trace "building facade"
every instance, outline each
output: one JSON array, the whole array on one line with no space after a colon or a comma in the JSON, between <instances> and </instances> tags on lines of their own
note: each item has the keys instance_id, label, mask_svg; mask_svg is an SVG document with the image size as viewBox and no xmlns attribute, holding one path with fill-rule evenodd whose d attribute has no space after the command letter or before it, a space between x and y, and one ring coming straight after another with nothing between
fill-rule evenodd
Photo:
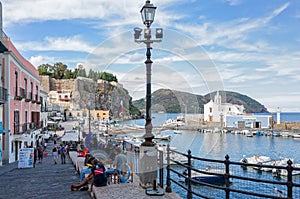
<instances>
[{"instance_id":1,"label":"building facade","mask_svg":"<svg viewBox=\"0 0 300 199\"><path fill-rule=\"evenodd\" d=\"M229 103L224 103L222 102L222 98L218 91L214 97L214 99L211 99L208 103L204 105L204 121L209 122L219 122L224 123L225 117L228 115L240 115L244 114L244 108L242 105L238 105Z\"/></svg>"},{"instance_id":2,"label":"building facade","mask_svg":"<svg viewBox=\"0 0 300 199\"><path fill-rule=\"evenodd\" d=\"M272 116L270 115L258 115L250 114L248 115L230 115L226 116L225 123L225 127L236 128L242 128L261 129L270 129L272 126Z\"/></svg>"},{"instance_id":3,"label":"building facade","mask_svg":"<svg viewBox=\"0 0 300 199\"><path fill-rule=\"evenodd\" d=\"M31 132L40 128L43 126L40 120L40 110L41 106L39 73L35 67L20 54L11 41L9 37L5 36L2 30L2 35L1 44L7 48L1 51L1 86L6 92L7 101L1 105L1 116L2 128L6 130L2 137L2 158L3 162L8 162L10 163L19 160L18 153L21 148L35 145L31 136Z\"/></svg>"}]
</instances>

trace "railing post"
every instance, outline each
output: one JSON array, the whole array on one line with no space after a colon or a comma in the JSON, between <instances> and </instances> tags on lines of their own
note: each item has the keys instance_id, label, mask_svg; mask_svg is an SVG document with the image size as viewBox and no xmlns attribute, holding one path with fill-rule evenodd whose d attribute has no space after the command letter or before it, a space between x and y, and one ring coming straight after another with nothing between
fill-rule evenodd
<instances>
[{"instance_id":1,"label":"railing post","mask_svg":"<svg viewBox=\"0 0 300 199\"><path fill-rule=\"evenodd\" d=\"M225 188L226 194L226 199L229 199L230 197L230 189L229 185L230 187L229 174L230 176L229 165L230 163L229 158L230 158L228 154L225 156L225 173L226 171L225 176L226 190Z\"/></svg>"},{"instance_id":2,"label":"railing post","mask_svg":"<svg viewBox=\"0 0 300 199\"><path fill-rule=\"evenodd\" d=\"M287 162L288 165L286 169L287 169L287 175L288 173L287 178L287 197L290 199L294 198L293 197L293 185L292 174L293 168L292 166L293 162L289 159Z\"/></svg>"},{"instance_id":3,"label":"railing post","mask_svg":"<svg viewBox=\"0 0 300 199\"><path fill-rule=\"evenodd\" d=\"M163 181L164 174L163 169L164 162L163 161L163 151L160 151L159 149L159 184L162 189L164 184Z\"/></svg>"},{"instance_id":4,"label":"railing post","mask_svg":"<svg viewBox=\"0 0 300 199\"><path fill-rule=\"evenodd\" d=\"M172 192L171 186L170 173L170 147L168 143L167 148L167 181L166 192L168 193Z\"/></svg>"},{"instance_id":5,"label":"railing post","mask_svg":"<svg viewBox=\"0 0 300 199\"><path fill-rule=\"evenodd\" d=\"M191 152L192 151L188 150L188 168L187 166L188 172L188 179L187 177L188 188L187 199L192 199L192 194L191 179L191 165L192 167L191 162Z\"/></svg>"}]
</instances>

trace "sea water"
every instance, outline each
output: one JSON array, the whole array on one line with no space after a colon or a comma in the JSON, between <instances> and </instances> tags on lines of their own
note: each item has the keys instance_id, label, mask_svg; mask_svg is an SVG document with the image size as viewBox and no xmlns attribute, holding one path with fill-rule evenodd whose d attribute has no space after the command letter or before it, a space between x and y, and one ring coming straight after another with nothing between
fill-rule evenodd
<instances>
[{"instance_id":1,"label":"sea water","mask_svg":"<svg viewBox=\"0 0 300 199\"><path fill-rule=\"evenodd\" d=\"M170 145L176 147L177 150L185 153L189 150L191 151L193 156L213 159L224 160L226 155L229 155L231 161L239 161L244 157L242 156L250 157L254 155L263 155L268 156L274 159L288 158L293 159L295 163L300 163L300 152L298 152L300 143L300 139L296 139L289 137L285 138L281 137L261 136L247 137L241 134L233 134L229 133L225 134L217 133L202 133L195 131L182 131L182 134L174 134L173 131L167 130L160 133L171 135ZM233 188L242 188L248 191L252 191L264 193L270 193L273 191L273 187L262 183L258 186L253 183L243 184L238 181L234 181L231 186ZM212 189L202 186L195 186L194 184L193 189L199 192L208 193L210 198L224 198L224 191L216 191L216 189ZM177 114L153 114L152 122L153 126L158 126L162 124L170 118L176 118ZM251 172L246 174L256 178L275 180L287 180L285 179L278 179L273 177L271 173L265 173L249 171L242 171L240 168L237 172ZM300 121L300 113L281 113L281 122L288 121L295 122ZM186 198L186 191L175 185L172 185L173 191L177 193L184 198ZM130 124L143 125L146 120L138 120L128 121L125 123ZM231 198L254 198L256 197L245 196L241 196L237 194L232 194ZM295 188L296 192L293 198L300 198L300 188ZM300 176L293 177L297 183L300 183ZM279 186L285 194L285 187ZM173 175L174 179L179 176ZM216 165L209 165L213 167ZM193 198L197 198L195 195Z\"/></svg>"}]
</instances>

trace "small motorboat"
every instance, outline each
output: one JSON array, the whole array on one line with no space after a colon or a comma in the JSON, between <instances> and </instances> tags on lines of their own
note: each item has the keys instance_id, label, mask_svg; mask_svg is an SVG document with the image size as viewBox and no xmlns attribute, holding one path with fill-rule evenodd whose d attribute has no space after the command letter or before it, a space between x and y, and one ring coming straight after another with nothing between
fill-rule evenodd
<instances>
[{"instance_id":1,"label":"small motorboat","mask_svg":"<svg viewBox=\"0 0 300 199\"><path fill-rule=\"evenodd\" d=\"M292 137L295 138L300 138L300 134L293 134Z\"/></svg>"},{"instance_id":2,"label":"small motorboat","mask_svg":"<svg viewBox=\"0 0 300 199\"><path fill-rule=\"evenodd\" d=\"M157 133L154 138L154 139L165 140L170 140L171 139L171 135L166 135L159 133Z\"/></svg>"},{"instance_id":3,"label":"small motorboat","mask_svg":"<svg viewBox=\"0 0 300 199\"><path fill-rule=\"evenodd\" d=\"M199 170L200 172L199 172L192 170L191 173L191 179L195 180L196 181L210 183L224 183L225 181L225 170L213 169L209 166L207 166L205 170ZM188 175L188 171L186 170L182 173L187 176ZM202 172L206 172L204 173L200 173ZM211 175L210 173L211 171Z\"/></svg>"},{"instance_id":4,"label":"small motorboat","mask_svg":"<svg viewBox=\"0 0 300 199\"><path fill-rule=\"evenodd\" d=\"M188 164L188 159L187 157L182 155L178 153L172 152L174 151L170 151L169 157L170 155L170 161L169 163L173 165L176 164L174 165L178 164L172 160L174 160L182 164ZM160 146L157 148L158 150L163 152L163 164L167 165L167 146ZM176 149L176 147L170 147L171 150L177 150Z\"/></svg>"},{"instance_id":5,"label":"small motorboat","mask_svg":"<svg viewBox=\"0 0 300 199\"><path fill-rule=\"evenodd\" d=\"M245 154L242 159L239 161L243 163L254 164L260 164L268 162L272 161L271 160L271 158L267 156L255 155L251 157L246 158Z\"/></svg>"},{"instance_id":6,"label":"small motorboat","mask_svg":"<svg viewBox=\"0 0 300 199\"><path fill-rule=\"evenodd\" d=\"M173 130L174 134L182 134L182 131L180 130L174 130L174 132Z\"/></svg>"}]
</instances>

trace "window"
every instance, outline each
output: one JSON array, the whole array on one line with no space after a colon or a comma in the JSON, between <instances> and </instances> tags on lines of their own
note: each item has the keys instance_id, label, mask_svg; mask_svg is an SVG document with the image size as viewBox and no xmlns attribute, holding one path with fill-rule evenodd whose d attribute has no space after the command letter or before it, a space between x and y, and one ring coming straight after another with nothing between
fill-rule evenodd
<instances>
[{"instance_id":1,"label":"window","mask_svg":"<svg viewBox=\"0 0 300 199\"><path fill-rule=\"evenodd\" d=\"M38 93L39 89L38 91L38 86L36 86L35 100L36 101L38 101Z\"/></svg>"},{"instance_id":2,"label":"window","mask_svg":"<svg viewBox=\"0 0 300 199\"><path fill-rule=\"evenodd\" d=\"M25 111L25 123L27 126L28 120L28 111Z\"/></svg>"},{"instance_id":3,"label":"window","mask_svg":"<svg viewBox=\"0 0 300 199\"><path fill-rule=\"evenodd\" d=\"M27 96L27 79L25 77L24 82L24 87L25 93Z\"/></svg>"},{"instance_id":4,"label":"window","mask_svg":"<svg viewBox=\"0 0 300 199\"><path fill-rule=\"evenodd\" d=\"M11 151L13 154L14 150L14 142L12 140L11 145Z\"/></svg>"},{"instance_id":5,"label":"window","mask_svg":"<svg viewBox=\"0 0 300 199\"><path fill-rule=\"evenodd\" d=\"M19 115L19 111L14 111L14 133L17 134L19 133L19 124L20 126L19 121L19 117L20 119Z\"/></svg>"},{"instance_id":6,"label":"window","mask_svg":"<svg viewBox=\"0 0 300 199\"><path fill-rule=\"evenodd\" d=\"M18 96L18 72L15 72L15 96Z\"/></svg>"},{"instance_id":7,"label":"window","mask_svg":"<svg viewBox=\"0 0 300 199\"><path fill-rule=\"evenodd\" d=\"M231 111L231 108L229 106L229 111Z\"/></svg>"},{"instance_id":8,"label":"window","mask_svg":"<svg viewBox=\"0 0 300 199\"><path fill-rule=\"evenodd\" d=\"M212 107L210 107L209 110L210 113L212 113Z\"/></svg>"}]
</instances>

